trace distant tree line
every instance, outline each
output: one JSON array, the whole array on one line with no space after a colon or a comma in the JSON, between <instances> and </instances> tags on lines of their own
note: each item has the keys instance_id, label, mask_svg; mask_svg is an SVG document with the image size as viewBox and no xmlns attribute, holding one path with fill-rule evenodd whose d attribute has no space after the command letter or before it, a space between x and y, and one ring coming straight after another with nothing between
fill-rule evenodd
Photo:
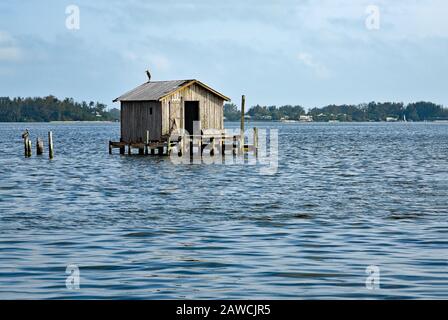
<instances>
[{"instance_id":1,"label":"distant tree line","mask_svg":"<svg viewBox=\"0 0 448 320\"><path fill-rule=\"evenodd\" d=\"M254 120L299 120L301 116L305 115L312 116L314 121L345 121L349 122L356 121L391 121L395 120L420 121L448 120L448 109L431 102L422 102L410 103L405 106L403 103L386 102L382 103L378 102L372 102L356 105L330 105L320 108L313 108L307 112L300 106L295 106L287 105L279 107L273 106L261 106L257 105L250 108L246 113L246 117L248 116ZM226 104L224 107L224 115L227 121L235 121L240 119L241 113L234 104Z\"/></svg>"},{"instance_id":2,"label":"distant tree line","mask_svg":"<svg viewBox=\"0 0 448 320\"><path fill-rule=\"evenodd\" d=\"M114 121L119 119L120 113L118 109L106 110L107 105L97 102L75 102L72 98L68 98L61 100L51 95L46 97L11 98L7 97L0 97L0 122L38 122L61 121Z\"/></svg>"},{"instance_id":3,"label":"distant tree line","mask_svg":"<svg viewBox=\"0 0 448 320\"><path fill-rule=\"evenodd\" d=\"M257 105L250 108L245 114L246 116L250 116L251 119L258 120L271 120L294 119L299 119L300 115L306 115L305 110L300 106L294 106L288 105L282 106L278 108L275 106L263 106ZM241 116L241 112L235 104L224 104L224 117L229 121L235 121L240 120Z\"/></svg>"},{"instance_id":4,"label":"distant tree line","mask_svg":"<svg viewBox=\"0 0 448 320\"><path fill-rule=\"evenodd\" d=\"M407 104L390 102L371 102L357 105L330 105L320 108L312 108L307 113L301 105L267 106L256 105L250 108L245 115L253 120L300 120L300 116L312 116L314 121L329 121L333 120L344 121L381 121L392 120L423 121L448 120L448 109L431 102L419 102ZM116 108L106 111L107 105L97 102L75 102L71 97L61 100L51 95L46 97L19 98L0 97L0 122L38 122L61 121L114 121L120 119L120 111ZM240 121L241 113L235 104L224 104L224 115L227 121Z\"/></svg>"}]
</instances>

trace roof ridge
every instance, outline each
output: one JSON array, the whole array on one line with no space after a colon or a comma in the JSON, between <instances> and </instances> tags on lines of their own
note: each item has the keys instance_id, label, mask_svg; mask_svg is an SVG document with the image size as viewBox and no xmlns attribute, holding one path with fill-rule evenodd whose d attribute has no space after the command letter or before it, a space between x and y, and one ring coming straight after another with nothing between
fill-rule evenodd
<instances>
[{"instance_id":1,"label":"roof ridge","mask_svg":"<svg viewBox=\"0 0 448 320\"><path fill-rule=\"evenodd\" d=\"M184 81L182 82L191 81L195 81L195 79L179 79L177 80L163 80L149 81L145 82L148 83L152 83L169 82L177 82Z\"/></svg>"},{"instance_id":2,"label":"roof ridge","mask_svg":"<svg viewBox=\"0 0 448 320\"><path fill-rule=\"evenodd\" d=\"M195 83L199 84L201 86L207 90L219 96L225 100L231 100L224 96L215 90L209 87L203 83L198 80L194 79L186 79L184 80L171 80L149 81L146 82L129 91L117 98L113 100L114 102L119 101L159 101L169 95L179 90L184 87L187 87Z\"/></svg>"}]
</instances>

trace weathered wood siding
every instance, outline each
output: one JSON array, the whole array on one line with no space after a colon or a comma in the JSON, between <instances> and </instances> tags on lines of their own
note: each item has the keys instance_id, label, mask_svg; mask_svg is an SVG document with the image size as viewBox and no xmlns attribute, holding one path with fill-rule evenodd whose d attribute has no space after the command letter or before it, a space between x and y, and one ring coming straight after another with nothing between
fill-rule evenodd
<instances>
[{"instance_id":1,"label":"weathered wood siding","mask_svg":"<svg viewBox=\"0 0 448 320\"><path fill-rule=\"evenodd\" d=\"M194 84L173 94L162 101L162 135L168 135L173 125L174 119L177 119L177 123L181 128L185 128L184 117L184 101L199 101L201 128L204 129L223 129L223 106L224 100L220 97L207 90L201 86Z\"/></svg>"},{"instance_id":2,"label":"weathered wood siding","mask_svg":"<svg viewBox=\"0 0 448 320\"><path fill-rule=\"evenodd\" d=\"M150 140L160 140L161 138L162 110L160 102L150 101L146 101L142 102L138 101L121 101L121 138L126 142L137 142L146 140L146 133L148 129L150 132ZM151 107L152 109L152 115L151 112Z\"/></svg>"}]
</instances>

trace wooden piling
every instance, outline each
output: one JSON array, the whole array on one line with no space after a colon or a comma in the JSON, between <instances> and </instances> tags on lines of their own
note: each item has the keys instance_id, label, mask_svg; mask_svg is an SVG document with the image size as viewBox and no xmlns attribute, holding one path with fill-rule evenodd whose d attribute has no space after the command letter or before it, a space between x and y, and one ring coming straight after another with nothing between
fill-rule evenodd
<instances>
[{"instance_id":1,"label":"wooden piling","mask_svg":"<svg viewBox=\"0 0 448 320\"><path fill-rule=\"evenodd\" d=\"M210 140L211 146L210 155L213 156L215 155L215 137L211 137Z\"/></svg>"},{"instance_id":2,"label":"wooden piling","mask_svg":"<svg viewBox=\"0 0 448 320\"><path fill-rule=\"evenodd\" d=\"M224 158L225 155L225 149L226 139L225 132L222 132L221 143L221 153Z\"/></svg>"},{"instance_id":3,"label":"wooden piling","mask_svg":"<svg viewBox=\"0 0 448 320\"><path fill-rule=\"evenodd\" d=\"M24 153L25 157L28 157L28 137L24 138Z\"/></svg>"},{"instance_id":4,"label":"wooden piling","mask_svg":"<svg viewBox=\"0 0 448 320\"><path fill-rule=\"evenodd\" d=\"M245 113L245 95L242 95L241 110L241 114L240 133L240 152L244 152L244 144L245 138L244 140L244 135L245 117L244 119Z\"/></svg>"},{"instance_id":5,"label":"wooden piling","mask_svg":"<svg viewBox=\"0 0 448 320\"><path fill-rule=\"evenodd\" d=\"M253 133L254 153L256 155L258 155L258 128L254 127L253 129Z\"/></svg>"},{"instance_id":6,"label":"wooden piling","mask_svg":"<svg viewBox=\"0 0 448 320\"><path fill-rule=\"evenodd\" d=\"M124 155L125 153L125 146L126 145L122 144L120 146L120 155ZM120 142L123 142L123 140L124 139L120 138Z\"/></svg>"},{"instance_id":7,"label":"wooden piling","mask_svg":"<svg viewBox=\"0 0 448 320\"><path fill-rule=\"evenodd\" d=\"M238 152L237 149L238 144L237 143L237 136L233 136L233 142L232 147L233 151L233 155L236 156Z\"/></svg>"},{"instance_id":8,"label":"wooden piling","mask_svg":"<svg viewBox=\"0 0 448 320\"><path fill-rule=\"evenodd\" d=\"M28 152L27 156L30 157L32 156L32 146L31 139L27 138L27 142L28 146L27 151Z\"/></svg>"},{"instance_id":9,"label":"wooden piling","mask_svg":"<svg viewBox=\"0 0 448 320\"><path fill-rule=\"evenodd\" d=\"M180 138L180 151L179 156L187 155L186 154L186 147L187 149L186 138L187 137L184 133Z\"/></svg>"},{"instance_id":10,"label":"wooden piling","mask_svg":"<svg viewBox=\"0 0 448 320\"><path fill-rule=\"evenodd\" d=\"M40 138L37 138L36 143L36 154L38 155L42 155L44 151L44 147L43 142Z\"/></svg>"},{"instance_id":11,"label":"wooden piling","mask_svg":"<svg viewBox=\"0 0 448 320\"><path fill-rule=\"evenodd\" d=\"M27 157L28 157L29 151L28 153L29 142L28 144L29 134L28 130L27 128L23 134L22 133L22 137L24 144L24 156Z\"/></svg>"},{"instance_id":12,"label":"wooden piling","mask_svg":"<svg viewBox=\"0 0 448 320\"><path fill-rule=\"evenodd\" d=\"M145 155L148 155L149 151L148 153L149 144L149 140L150 134L148 129L146 132L145 150Z\"/></svg>"},{"instance_id":13,"label":"wooden piling","mask_svg":"<svg viewBox=\"0 0 448 320\"><path fill-rule=\"evenodd\" d=\"M170 156L171 150L171 139L172 138L168 137L167 144L167 156Z\"/></svg>"},{"instance_id":14,"label":"wooden piling","mask_svg":"<svg viewBox=\"0 0 448 320\"><path fill-rule=\"evenodd\" d=\"M49 131L48 134L48 140L49 154L49 158L52 159L54 158L53 141L53 135L52 131Z\"/></svg>"}]
</instances>

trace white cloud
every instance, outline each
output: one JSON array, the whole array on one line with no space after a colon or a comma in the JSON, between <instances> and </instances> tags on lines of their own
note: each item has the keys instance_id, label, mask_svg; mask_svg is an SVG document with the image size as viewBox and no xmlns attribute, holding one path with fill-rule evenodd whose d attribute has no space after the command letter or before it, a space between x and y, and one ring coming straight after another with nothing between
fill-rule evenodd
<instances>
[{"instance_id":1,"label":"white cloud","mask_svg":"<svg viewBox=\"0 0 448 320\"><path fill-rule=\"evenodd\" d=\"M318 77L323 78L328 78L330 74L329 69L328 71L327 67L315 60L315 59L311 54L304 52L300 52L297 56L298 60L303 64L313 70Z\"/></svg>"},{"instance_id":2,"label":"white cloud","mask_svg":"<svg viewBox=\"0 0 448 320\"><path fill-rule=\"evenodd\" d=\"M21 53L19 49L14 47L8 47L4 48L0 47L0 61L16 61L20 59L21 55Z\"/></svg>"},{"instance_id":3,"label":"white cloud","mask_svg":"<svg viewBox=\"0 0 448 320\"><path fill-rule=\"evenodd\" d=\"M123 58L126 60L131 61L136 64L141 66L143 68L149 68L152 70L165 71L171 69L171 63L169 59L165 55L157 53L152 54L144 53L140 53L146 51L141 49L137 52L128 50L123 53Z\"/></svg>"},{"instance_id":4,"label":"white cloud","mask_svg":"<svg viewBox=\"0 0 448 320\"><path fill-rule=\"evenodd\" d=\"M0 31L0 61L15 61L20 60L20 59L22 55L20 49L16 46L16 42L14 38L8 33L3 31Z\"/></svg>"}]
</instances>

